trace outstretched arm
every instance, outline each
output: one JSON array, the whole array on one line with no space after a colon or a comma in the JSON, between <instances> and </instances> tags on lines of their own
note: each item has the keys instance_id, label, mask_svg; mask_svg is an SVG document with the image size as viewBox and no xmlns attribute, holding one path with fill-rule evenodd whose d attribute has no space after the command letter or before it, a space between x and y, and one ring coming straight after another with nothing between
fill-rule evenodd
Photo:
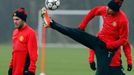
<instances>
[{"instance_id":1,"label":"outstretched arm","mask_svg":"<svg viewBox=\"0 0 134 75\"><path fill-rule=\"evenodd\" d=\"M80 30L84 30L86 27L89 21L93 19L91 18L95 18L94 17L101 14L100 10L102 9L100 7L102 6L99 6L94 8L90 11L89 12L87 15L86 14L83 20L82 21L79 26Z\"/></svg>"}]
</instances>

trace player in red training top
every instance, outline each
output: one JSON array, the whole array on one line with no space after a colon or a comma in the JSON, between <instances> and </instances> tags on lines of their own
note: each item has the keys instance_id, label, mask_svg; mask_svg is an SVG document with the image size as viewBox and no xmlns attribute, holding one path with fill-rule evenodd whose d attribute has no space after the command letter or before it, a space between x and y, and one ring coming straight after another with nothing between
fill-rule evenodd
<instances>
[{"instance_id":1,"label":"player in red training top","mask_svg":"<svg viewBox=\"0 0 134 75\"><path fill-rule=\"evenodd\" d=\"M128 39L128 20L126 15L125 14L120 8L123 2L123 0L111 0L108 4L107 6L98 6L94 8L86 15L85 16L80 25L79 28L72 28L64 26L58 23L53 20L50 19L46 9L42 9L43 12L42 13L44 19L45 25L44 25L46 28L49 27L71 38L89 48L93 49L96 55L97 62L97 66L96 75L111 75L110 70L108 69L110 69L109 65L114 65L110 62L115 63L111 61L115 53L119 51L120 46L125 45L127 43ZM103 26L101 30L98 35L98 37L94 36L83 31L86 27L89 21L93 19L96 16L102 16L103 20ZM117 75L125 75L122 71L120 67L118 70L113 69L116 71Z\"/></svg>"},{"instance_id":2,"label":"player in red training top","mask_svg":"<svg viewBox=\"0 0 134 75\"><path fill-rule=\"evenodd\" d=\"M18 10L14 11L13 16L13 21L15 25L15 30L13 31L12 40L12 58L9 65L8 75L35 75L36 66L37 56L38 58L37 45L37 40L35 31L30 27L29 26L26 22L27 17L27 13L24 8L19 8Z\"/></svg>"}]
</instances>

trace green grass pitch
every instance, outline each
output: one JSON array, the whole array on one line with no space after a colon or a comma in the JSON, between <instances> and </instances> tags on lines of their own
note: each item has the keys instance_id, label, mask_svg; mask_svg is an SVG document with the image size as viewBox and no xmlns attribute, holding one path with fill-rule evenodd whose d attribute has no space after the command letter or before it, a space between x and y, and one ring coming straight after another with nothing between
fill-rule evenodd
<instances>
[{"instance_id":1,"label":"green grass pitch","mask_svg":"<svg viewBox=\"0 0 134 75\"><path fill-rule=\"evenodd\" d=\"M87 59L88 57L88 50L85 48L46 48L45 55L45 71L46 75L95 75L95 72L90 69L89 66ZM8 67L9 62L11 57L11 45L0 45L0 75L7 75ZM128 75L132 75L134 74L134 70L133 70L130 72L126 71L126 60L124 56L124 53L122 53L123 55L122 54L123 63L125 70L127 74ZM39 56L37 64L36 75L39 75L40 71L40 63L41 53L40 53L41 51L39 50ZM134 52L132 49L133 52L132 53Z\"/></svg>"}]
</instances>

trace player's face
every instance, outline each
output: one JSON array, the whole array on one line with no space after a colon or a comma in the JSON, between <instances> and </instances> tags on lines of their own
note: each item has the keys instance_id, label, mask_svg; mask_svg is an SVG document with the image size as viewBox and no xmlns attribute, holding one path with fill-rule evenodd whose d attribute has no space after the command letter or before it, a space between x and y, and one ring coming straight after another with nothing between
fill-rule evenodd
<instances>
[{"instance_id":1,"label":"player's face","mask_svg":"<svg viewBox=\"0 0 134 75\"><path fill-rule=\"evenodd\" d=\"M23 27L24 23L24 21L18 17L17 16L13 16L13 21L15 25L16 26L14 27L19 29Z\"/></svg>"},{"instance_id":2,"label":"player's face","mask_svg":"<svg viewBox=\"0 0 134 75\"><path fill-rule=\"evenodd\" d=\"M107 10L107 14L112 15L114 15L118 12L113 11L112 9L108 8Z\"/></svg>"}]
</instances>

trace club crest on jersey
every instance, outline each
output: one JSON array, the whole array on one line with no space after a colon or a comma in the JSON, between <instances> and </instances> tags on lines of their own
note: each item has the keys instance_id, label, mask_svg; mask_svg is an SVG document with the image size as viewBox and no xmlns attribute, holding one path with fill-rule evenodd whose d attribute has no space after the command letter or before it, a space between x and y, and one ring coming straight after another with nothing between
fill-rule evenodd
<instances>
[{"instance_id":1,"label":"club crest on jersey","mask_svg":"<svg viewBox=\"0 0 134 75\"><path fill-rule=\"evenodd\" d=\"M22 42L24 40L24 36L21 35L19 38L20 41Z\"/></svg>"},{"instance_id":2,"label":"club crest on jersey","mask_svg":"<svg viewBox=\"0 0 134 75\"><path fill-rule=\"evenodd\" d=\"M114 27L118 24L114 21L112 24L113 27L114 25Z\"/></svg>"}]
</instances>

